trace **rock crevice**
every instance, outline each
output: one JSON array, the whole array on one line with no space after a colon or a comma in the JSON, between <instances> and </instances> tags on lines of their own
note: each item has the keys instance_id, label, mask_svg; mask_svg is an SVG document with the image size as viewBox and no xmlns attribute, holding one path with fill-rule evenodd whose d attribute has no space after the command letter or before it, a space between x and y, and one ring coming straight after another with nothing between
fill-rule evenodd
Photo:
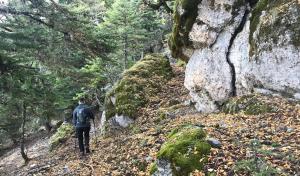
<instances>
[{"instance_id":1,"label":"rock crevice","mask_svg":"<svg viewBox=\"0 0 300 176\"><path fill-rule=\"evenodd\" d=\"M243 30L245 26L250 12L248 8L246 9L240 24L239 25L234 32L230 40L229 47L228 45L228 50L226 54L226 60L228 64L230 67L231 71L231 75L232 79L231 86L232 90L231 91L231 96L235 96L237 95L236 86L236 72L234 64L232 63L230 59L230 55L233 44L239 33Z\"/></svg>"},{"instance_id":2,"label":"rock crevice","mask_svg":"<svg viewBox=\"0 0 300 176\"><path fill-rule=\"evenodd\" d=\"M202 0L198 7L198 15L192 28L189 34L189 39L192 43L193 48L189 49L181 48L188 58L188 63L186 68L185 87L188 89L198 111L208 113L213 112L218 110L218 105L224 104L230 97L244 95L253 92L255 88L262 88L279 92L289 93L294 97L298 97L300 86L300 68L299 61L300 55L299 50L300 46L299 41L300 27L300 2L297 0L277 1L263 0L215 0L213 4L208 0Z\"/></svg>"}]
</instances>

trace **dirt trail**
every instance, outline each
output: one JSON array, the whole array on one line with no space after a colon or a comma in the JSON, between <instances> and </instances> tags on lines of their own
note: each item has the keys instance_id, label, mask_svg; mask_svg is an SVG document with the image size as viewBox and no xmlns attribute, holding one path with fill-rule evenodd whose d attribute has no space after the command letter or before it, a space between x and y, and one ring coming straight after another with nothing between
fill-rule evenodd
<instances>
[{"instance_id":1,"label":"dirt trail","mask_svg":"<svg viewBox=\"0 0 300 176\"><path fill-rule=\"evenodd\" d=\"M26 144L26 151L30 160L28 165L24 166L24 161L20 153L20 149L18 146L0 157L0 176L4 175L7 176L14 176L21 175L19 176L29 175L33 175L40 172L40 175L45 175L45 172L56 165L60 163L59 160L63 158L60 154L56 157L56 153L49 153L49 141L50 137L45 136L38 138L34 139ZM69 150L65 153L74 153L74 147L75 139L71 137L61 148ZM92 139L92 141L95 136L95 131L92 125L90 134ZM77 145L79 143L76 141Z\"/></svg>"},{"instance_id":2,"label":"dirt trail","mask_svg":"<svg viewBox=\"0 0 300 176\"><path fill-rule=\"evenodd\" d=\"M20 153L20 148L16 147L4 155L5 156L0 157L0 173L4 175L14 175L16 170L24 165L24 161ZM26 148L27 148L26 152L31 159L32 161L29 165L33 164L35 162L34 161L38 160L47 154L49 149L48 142L49 138L48 137L44 137L28 144Z\"/></svg>"}]
</instances>

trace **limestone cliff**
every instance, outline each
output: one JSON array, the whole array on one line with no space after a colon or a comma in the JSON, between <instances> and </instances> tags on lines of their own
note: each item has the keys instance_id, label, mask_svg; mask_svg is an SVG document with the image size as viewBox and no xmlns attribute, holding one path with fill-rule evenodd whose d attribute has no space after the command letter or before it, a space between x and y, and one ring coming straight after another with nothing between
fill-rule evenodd
<instances>
[{"instance_id":1,"label":"limestone cliff","mask_svg":"<svg viewBox=\"0 0 300 176\"><path fill-rule=\"evenodd\" d=\"M196 103L196 108L202 112L212 112L217 110L229 97L246 94L250 93L257 88L263 88L278 93L283 93L291 97L299 98L300 86L300 16L300 0L279 0L275 1L269 0L200 0L196 2L193 1L194 5L188 8L184 7L185 1L179 0L176 5L175 18L175 23L172 36L169 41L173 56L188 61L186 69L185 86L190 92L191 96Z\"/></svg>"}]
</instances>

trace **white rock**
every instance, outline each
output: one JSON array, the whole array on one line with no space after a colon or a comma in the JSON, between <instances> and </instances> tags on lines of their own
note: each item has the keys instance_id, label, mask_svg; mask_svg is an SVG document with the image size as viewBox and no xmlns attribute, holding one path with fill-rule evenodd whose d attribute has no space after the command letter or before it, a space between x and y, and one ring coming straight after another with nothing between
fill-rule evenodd
<instances>
[{"instance_id":1,"label":"white rock","mask_svg":"<svg viewBox=\"0 0 300 176\"><path fill-rule=\"evenodd\" d=\"M245 7L240 8L238 15L234 17L231 12L227 12L224 8L218 9L219 8L211 9L209 1L205 0L199 5L198 18L205 24L200 24L200 27L195 23L189 35L194 43L202 42L207 38L207 47L196 49L193 53L186 67L185 87L190 91L190 94L194 102L196 102L196 110L207 113L213 112L217 110L217 104L214 102L222 103L228 99L232 92L232 86L231 84L232 80L231 69L227 61L226 56L232 35L240 23L245 11ZM236 1L232 0L227 0L226 2L219 0L215 0L215 6L227 4L231 5ZM223 31L217 35L212 33L216 32L211 28L218 28ZM194 36L201 35L204 31L203 38L194 39ZM228 24L230 20L234 20L232 24ZM213 45L210 48L209 45Z\"/></svg>"},{"instance_id":2,"label":"white rock","mask_svg":"<svg viewBox=\"0 0 300 176\"><path fill-rule=\"evenodd\" d=\"M222 145L220 141L214 138L208 138L207 141L211 146L216 148L220 148Z\"/></svg>"},{"instance_id":3,"label":"white rock","mask_svg":"<svg viewBox=\"0 0 300 176\"><path fill-rule=\"evenodd\" d=\"M157 171L153 174L151 175L154 176L170 176L174 175L172 173L171 163L169 161L165 160L157 160Z\"/></svg>"},{"instance_id":4,"label":"white rock","mask_svg":"<svg viewBox=\"0 0 300 176\"><path fill-rule=\"evenodd\" d=\"M254 92L265 95L271 95L274 93L272 91L265 89L258 88L254 88Z\"/></svg>"},{"instance_id":5,"label":"white rock","mask_svg":"<svg viewBox=\"0 0 300 176\"><path fill-rule=\"evenodd\" d=\"M112 97L110 97L112 104L115 105L116 103L116 99L113 95Z\"/></svg>"},{"instance_id":6,"label":"white rock","mask_svg":"<svg viewBox=\"0 0 300 176\"><path fill-rule=\"evenodd\" d=\"M134 122L135 121L130 118L126 116L122 115L118 116L120 115L116 115L113 117L118 124L119 125L124 128L128 127L128 126Z\"/></svg>"},{"instance_id":7,"label":"white rock","mask_svg":"<svg viewBox=\"0 0 300 176\"><path fill-rule=\"evenodd\" d=\"M300 100L300 93L296 93L295 95L294 93L294 98L298 100Z\"/></svg>"},{"instance_id":8,"label":"white rock","mask_svg":"<svg viewBox=\"0 0 300 176\"><path fill-rule=\"evenodd\" d=\"M298 31L292 31L293 28L285 25L278 26L278 30L285 31L276 36L276 43L271 33L263 33L261 26L263 25L272 26L276 21L280 20L294 26L298 24L299 20L299 11L298 7L287 3L283 6L285 14L278 13L278 9L269 9L263 12L256 30L253 35L254 42L257 46L254 51L254 55L250 57L250 46L249 42L250 34L250 21L248 19L243 29L236 37L229 53L229 60L233 63L236 74L236 89L237 95L243 95L251 93L253 91L268 95L273 94L272 91L292 93L299 92L300 88L300 46L293 46L293 33ZM215 0L213 7L210 0L203 0L198 7L198 12L197 23L194 24L189 36L195 48L193 52L189 51L192 54L186 68L185 86L189 91L198 111L205 112L212 112L217 110L217 104L221 104L231 96L232 88L231 84L232 80L231 69L226 60L226 55L232 35L240 23L246 9L246 5L238 10L239 15L234 17L231 12L226 11L225 6L232 5L237 1L233 0ZM293 95L295 99L300 99L300 92Z\"/></svg>"},{"instance_id":9,"label":"white rock","mask_svg":"<svg viewBox=\"0 0 300 176\"><path fill-rule=\"evenodd\" d=\"M106 112L104 111L103 110L102 115L100 121L100 131L101 135L105 135L106 125L107 121L106 123Z\"/></svg>"}]
</instances>

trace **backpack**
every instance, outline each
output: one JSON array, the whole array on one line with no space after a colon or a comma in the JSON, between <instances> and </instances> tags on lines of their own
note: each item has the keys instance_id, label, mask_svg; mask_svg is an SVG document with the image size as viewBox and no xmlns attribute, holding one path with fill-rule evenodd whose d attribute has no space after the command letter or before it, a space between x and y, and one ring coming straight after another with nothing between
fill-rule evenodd
<instances>
[{"instance_id":1,"label":"backpack","mask_svg":"<svg viewBox=\"0 0 300 176\"><path fill-rule=\"evenodd\" d=\"M77 124L81 125L85 125L88 124L90 119L89 118L89 117L86 112L86 108L83 107L83 108L78 109L77 112Z\"/></svg>"}]
</instances>

